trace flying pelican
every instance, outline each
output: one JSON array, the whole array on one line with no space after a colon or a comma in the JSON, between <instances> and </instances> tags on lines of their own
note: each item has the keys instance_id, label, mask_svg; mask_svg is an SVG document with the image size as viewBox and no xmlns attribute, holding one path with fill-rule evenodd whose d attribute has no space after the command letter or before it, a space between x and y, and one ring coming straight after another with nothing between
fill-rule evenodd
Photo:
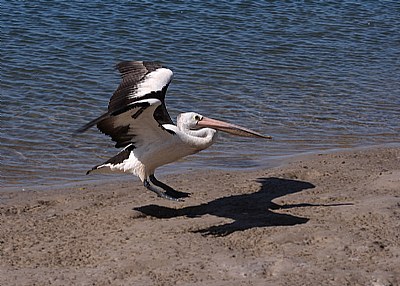
<instances>
[{"instance_id":1,"label":"flying pelican","mask_svg":"<svg viewBox=\"0 0 400 286\"><path fill-rule=\"evenodd\" d=\"M115 156L103 163L92 168L86 173L103 169L131 173L139 177L145 187L163 198L178 201L189 194L180 192L157 180L154 175L156 168L175 161L186 156L196 153L211 146L216 140L217 130L227 132L235 135L271 139L271 137L262 135L256 132L239 126L208 118L197 113L191 112L179 114L175 126L168 113L165 104L165 95L174 73L169 69L156 62L134 61L123 61L116 65L122 79L117 89L110 99L107 112L80 128L77 132L83 132L95 125L103 133L109 136L116 142L115 148L124 148Z\"/></svg>"}]
</instances>

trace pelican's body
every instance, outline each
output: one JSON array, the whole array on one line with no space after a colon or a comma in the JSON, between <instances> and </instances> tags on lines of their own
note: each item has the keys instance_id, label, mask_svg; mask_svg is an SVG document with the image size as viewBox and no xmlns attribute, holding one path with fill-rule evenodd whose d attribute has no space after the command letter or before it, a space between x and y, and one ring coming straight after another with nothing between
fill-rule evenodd
<instances>
[{"instance_id":1,"label":"pelican's body","mask_svg":"<svg viewBox=\"0 0 400 286\"><path fill-rule=\"evenodd\" d=\"M171 163L189 155L194 154L209 147L216 141L217 129L242 136L270 138L245 128L220 121L214 120L193 112L180 114L177 119L177 125L174 125L168 113L164 102L166 90L172 79L172 71L156 63L150 62L122 62L116 66L122 75L122 81L110 100L107 113L90 122L78 131L82 132L96 124L100 131L110 136L115 143L117 148L124 147L119 153L104 163L96 166L89 171L102 170L120 171L134 174L140 178L146 188L167 199L178 200L186 194L174 190L156 179L154 173L157 167Z\"/></svg>"},{"instance_id":2,"label":"pelican's body","mask_svg":"<svg viewBox=\"0 0 400 286\"><path fill-rule=\"evenodd\" d=\"M127 153L128 158L117 164L107 162L98 166L94 167L94 171L103 168L108 168L112 171L121 171L135 174L143 181L155 172L156 168L176 161L182 158L196 153L211 146L215 142L217 131L212 129L206 128L188 132L179 120L192 115L192 113L185 113L180 116L177 126L170 124L162 124L164 132L159 132L160 127L153 124L143 125L148 128L145 132L154 134L152 140L145 144L140 148L135 148L134 144L127 145L119 154ZM154 132L150 132L149 127L154 128ZM148 112L155 112L152 107ZM140 132L138 127L137 132ZM193 112L193 117L195 116Z\"/></svg>"}]
</instances>

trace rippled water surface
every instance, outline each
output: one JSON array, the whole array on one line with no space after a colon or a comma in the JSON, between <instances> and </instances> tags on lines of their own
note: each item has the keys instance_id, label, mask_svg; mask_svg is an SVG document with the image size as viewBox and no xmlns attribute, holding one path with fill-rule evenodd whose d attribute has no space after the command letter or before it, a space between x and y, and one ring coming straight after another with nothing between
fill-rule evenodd
<instances>
[{"instance_id":1,"label":"rippled water surface","mask_svg":"<svg viewBox=\"0 0 400 286\"><path fill-rule=\"evenodd\" d=\"M316 0L299 3L295 1L135 1L3 1L1 21L1 98L0 169L2 186L30 187L45 184L57 184L87 179L85 171L116 153L111 141L95 129L79 136L72 136L73 131L106 110L109 98L119 82L119 76L113 67L119 60L159 60L173 70L175 75L168 92L167 105L174 119L180 112L196 111L205 115L243 125L274 137L273 142L224 136L209 150L188 158L181 163L165 166L163 170L178 173L190 168L240 168L267 166L272 159L301 152L397 142L400 130L400 4L396 1L336 1L320 3Z\"/></svg>"}]
</instances>

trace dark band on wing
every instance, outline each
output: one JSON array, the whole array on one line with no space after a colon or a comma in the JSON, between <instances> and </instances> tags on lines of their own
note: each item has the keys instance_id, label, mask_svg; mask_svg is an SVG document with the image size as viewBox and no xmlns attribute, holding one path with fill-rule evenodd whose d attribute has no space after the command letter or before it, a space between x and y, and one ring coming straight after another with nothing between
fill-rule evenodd
<instances>
[{"instance_id":1,"label":"dark band on wing","mask_svg":"<svg viewBox=\"0 0 400 286\"><path fill-rule=\"evenodd\" d=\"M140 84L145 81L146 76L160 68L166 68L156 62L147 62L125 61L118 64L116 67L121 74L122 79L120 84L111 98L108 106L108 110L110 114L117 112L121 113L120 110L131 104L133 102L150 98L155 98L161 101L161 106L156 110L154 118L161 124L173 124L173 123L166 109L165 102L165 95L170 81L160 90L150 92L150 93L138 97L134 97Z\"/></svg>"},{"instance_id":2,"label":"dark band on wing","mask_svg":"<svg viewBox=\"0 0 400 286\"><path fill-rule=\"evenodd\" d=\"M161 105L156 108L153 114L154 119L158 122L159 126L171 134L176 134L172 131L164 128L161 124L173 124L165 105L165 96L168 86L172 79L172 72L158 63L152 62L125 61L118 64L116 67L121 74L122 79L120 84L109 101L108 112L93 120L78 130L76 132L84 132L92 126L97 125L98 129L105 134L110 136L112 140L116 142L115 147L125 147L134 142L135 134L129 134L130 126L131 122L122 125L116 126L115 121L118 116L132 109L141 107L130 116L134 119L138 119L147 107L151 104L147 102L136 102L148 99L157 99L161 101ZM146 80L150 80L150 86L152 85L151 81L160 81L158 86L152 91L147 87L135 94L142 83L146 86ZM149 74L163 68L167 70L160 71L160 74L149 75Z\"/></svg>"},{"instance_id":3,"label":"dark band on wing","mask_svg":"<svg viewBox=\"0 0 400 286\"><path fill-rule=\"evenodd\" d=\"M124 106L124 108L118 110L113 113L111 113L112 116L116 116L130 110L135 108L140 107L139 111L140 110L141 110L140 113L144 111L146 108L150 106L150 103L146 102L135 102L128 105ZM135 117L132 114L132 118L135 118L135 119L141 114L139 114Z\"/></svg>"},{"instance_id":4,"label":"dark band on wing","mask_svg":"<svg viewBox=\"0 0 400 286\"><path fill-rule=\"evenodd\" d=\"M125 125L116 126L114 123L117 119L117 116L132 109L139 108L138 110L134 112L132 111L133 114L130 116L134 119L137 119L143 112L146 109L151 105L147 102L138 102L129 105L123 110L109 116L97 123L97 126L100 131L109 136L110 136L113 141L116 142L115 147L117 148L124 147L130 144L135 144L134 137L137 135L129 133L129 129L131 122L129 122Z\"/></svg>"}]
</instances>

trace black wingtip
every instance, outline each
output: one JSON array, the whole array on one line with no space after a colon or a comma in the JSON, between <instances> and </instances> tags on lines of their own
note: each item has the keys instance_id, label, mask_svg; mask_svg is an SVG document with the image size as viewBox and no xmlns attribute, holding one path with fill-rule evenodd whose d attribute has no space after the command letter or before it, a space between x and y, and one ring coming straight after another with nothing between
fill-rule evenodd
<instances>
[{"instance_id":1,"label":"black wingtip","mask_svg":"<svg viewBox=\"0 0 400 286\"><path fill-rule=\"evenodd\" d=\"M86 131L91 128L91 127L95 125L109 116L109 115L107 112L99 117L91 121L80 128L76 130L75 130L74 134L77 134L82 133Z\"/></svg>"},{"instance_id":2,"label":"black wingtip","mask_svg":"<svg viewBox=\"0 0 400 286\"><path fill-rule=\"evenodd\" d=\"M74 131L74 135L79 135L77 134L82 133L86 131L94 125L88 123L88 124L85 125L78 129Z\"/></svg>"}]
</instances>

